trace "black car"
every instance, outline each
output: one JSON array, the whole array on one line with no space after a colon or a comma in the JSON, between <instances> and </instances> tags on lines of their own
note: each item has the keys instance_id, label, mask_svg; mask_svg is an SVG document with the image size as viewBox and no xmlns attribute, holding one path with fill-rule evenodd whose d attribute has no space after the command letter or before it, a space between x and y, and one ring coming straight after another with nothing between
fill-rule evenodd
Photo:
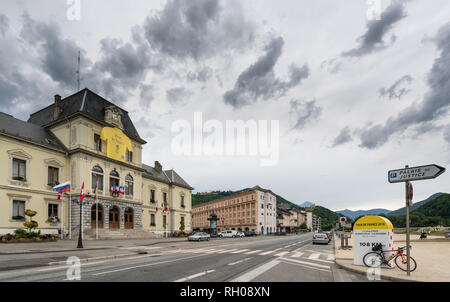
<instances>
[{"instance_id":1,"label":"black car","mask_svg":"<svg viewBox=\"0 0 450 302\"><path fill-rule=\"evenodd\" d=\"M249 236L256 236L257 234L255 232L251 231L245 231L244 234L246 237Z\"/></svg>"}]
</instances>

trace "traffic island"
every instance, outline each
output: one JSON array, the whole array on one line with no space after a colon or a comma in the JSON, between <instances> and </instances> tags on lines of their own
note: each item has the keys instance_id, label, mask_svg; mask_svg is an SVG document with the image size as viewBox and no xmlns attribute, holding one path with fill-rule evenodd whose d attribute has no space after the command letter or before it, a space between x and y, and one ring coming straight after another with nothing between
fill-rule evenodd
<instances>
[{"instance_id":1,"label":"traffic island","mask_svg":"<svg viewBox=\"0 0 450 302\"><path fill-rule=\"evenodd\" d=\"M422 282L450 282L450 262L447 260L450 259L450 241L444 241L436 242L435 237L428 240L423 240L419 241L418 235L411 235L411 256L417 261L417 269L411 273L409 278L406 273L398 268L381 268L380 273L381 279L393 281ZM368 275L368 268L364 266L354 265L354 261L353 248L347 249L341 249L340 244L340 239L336 236L334 237L335 247L335 260L337 265L342 268L353 272ZM404 234L394 234L394 241L395 247L404 246L406 239ZM349 238L349 246L353 246L353 238ZM368 280L373 280L373 275L369 274Z\"/></svg>"}]
</instances>

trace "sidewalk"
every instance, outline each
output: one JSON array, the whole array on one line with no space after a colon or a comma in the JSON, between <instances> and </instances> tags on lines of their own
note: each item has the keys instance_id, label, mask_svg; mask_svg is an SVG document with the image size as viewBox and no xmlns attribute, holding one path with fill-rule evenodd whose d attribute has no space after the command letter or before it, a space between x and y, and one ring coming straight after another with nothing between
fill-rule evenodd
<instances>
[{"instance_id":1,"label":"sidewalk","mask_svg":"<svg viewBox=\"0 0 450 302\"><path fill-rule=\"evenodd\" d=\"M391 269L381 269L381 278L394 281L410 281L433 282L450 282L450 241L439 242L435 242L437 238L431 238L420 241L419 235L411 235L411 247L412 245L411 256L417 261L417 269L408 277L406 273L397 268ZM345 269L363 274L367 274L367 268L363 266L359 266L353 265L353 248L346 250L342 250L340 246L340 239L335 235L335 254L336 264ZM406 236L403 234L394 234L394 247L406 245ZM353 246L353 238L349 238L349 246Z\"/></svg>"}]
</instances>

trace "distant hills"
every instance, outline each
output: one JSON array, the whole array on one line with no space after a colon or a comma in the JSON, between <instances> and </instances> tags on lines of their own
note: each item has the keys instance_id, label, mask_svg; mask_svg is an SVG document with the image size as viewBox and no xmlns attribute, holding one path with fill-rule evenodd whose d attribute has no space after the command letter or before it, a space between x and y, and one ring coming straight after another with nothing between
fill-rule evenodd
<instances>
[{"instance_id":1,"label":"distant hills","mask_svg":"<svg viewBox=\"0 0 450 302\"><path fill-rule=\"evenodd\" d=\"M377 208L378 209L364 210L360 210L354 211L346 209L345 210L337 211L339 213L352 219L352 220L360 216L369 215L378 215L382 213L386 214L391 212L387 209Z\"/></svg>"},{"instance_id":2,"label":"distant hills","mask_svg":"<svg viewBox=\"0 0 450 302\"><path fill-rule=\"evenodd\" d=\"M379 208L367 210L360 210L354 211L346 209L344 210L337 211L337 212L349 217L353 220L354 219L360 216L369 215L377 215L381 214L392 215L406 215L406 207L403 207L393 211L386 209ZM410 208L411 212L425 204L435 199L444 194L445 193L435 193L426 199L418 202L413 203L413 204Z\"/></svg>"},{"instance_id":3,"label":"distant hills","mask_svg":"<svg viewBox=\"0 0 450 302\"><path fill-rule=\"evenodd\" d=\"M300 206L306 208L310 207L315 206L315 204L311 202L307 201L299 205Z\"/></svg>"}]
</instances>

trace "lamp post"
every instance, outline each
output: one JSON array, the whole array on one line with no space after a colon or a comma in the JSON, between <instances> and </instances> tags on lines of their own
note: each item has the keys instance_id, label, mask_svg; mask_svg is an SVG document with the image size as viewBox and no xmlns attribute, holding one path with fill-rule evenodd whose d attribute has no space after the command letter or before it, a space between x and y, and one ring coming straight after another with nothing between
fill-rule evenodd
<instances>
[{"instance_id":1,"label":"lamp post","mask_svg":"<svg viewBox=\"0 0 450 302\"><path fill-rule=\"evenodd\" d=\"M81 199L80 200L80 223L79 232L78 243L77 248L83 248L82 237L82 207L83 203Z\"/></svg>"}]
</instances>

